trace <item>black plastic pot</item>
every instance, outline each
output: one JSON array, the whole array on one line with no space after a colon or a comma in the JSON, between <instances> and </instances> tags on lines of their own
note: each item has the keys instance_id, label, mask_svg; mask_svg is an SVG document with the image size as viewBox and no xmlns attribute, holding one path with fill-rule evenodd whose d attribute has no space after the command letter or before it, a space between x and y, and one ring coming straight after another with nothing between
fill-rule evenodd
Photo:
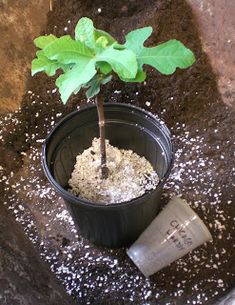
<instances>
[{"instance_id":1,"label":"black plastic pot","mask_svg":"<svg viewBox=\"0 0 235 305\"><path fill-rule=\"evenodd\" d=\"M82 235L94 243L98 245L109 247L116 247L127 246L134 242L155 217L160 207L162 188L170 172L173 162L173 150L169 131L166 126L150 113L131 105L115 103L109 103L104 105L106 121L106 136L112 145L120 148L131 149L141 156L145 156L151 163L158 174L161 180L157 188L131 201L109 205L98 204L81 199L73 195L67 191L68 184L67 184L74 166L76 156L81 153L90 146L93 138L99 136L98 121L96 106L92 105L70 114L63 119L52 131L47 138L43 147L43 166L46 176L54 187L65 200L75 222L78 226Z\"/></svg>"}]
</instances>

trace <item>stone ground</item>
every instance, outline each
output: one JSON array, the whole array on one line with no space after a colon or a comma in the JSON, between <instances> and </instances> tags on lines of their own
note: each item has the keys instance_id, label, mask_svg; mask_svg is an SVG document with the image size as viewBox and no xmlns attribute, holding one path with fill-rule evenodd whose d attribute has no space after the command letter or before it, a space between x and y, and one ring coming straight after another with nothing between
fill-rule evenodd
<instances>
[{"instance_id":1,"label":"stone ground","mask_svg":"<svg viewBox=\"0 0 235 305\"><path fill-rule=\"evenodd\" d=\"M46 180L41 168L40 157L41 145L46 135L59 119L81 104L86 102L81 95L72 99L66 107L62 105L52 80L42 75L28 79L21 109L1 116L0 151L0 168L1 172L0 187L5 218L8 222L9 213L13 214L44 260L63 285L67 292L80 304L178 304L213 304L234 287L234 202L234 134L230 131L235 127L231 86L223 95L229 97L225 105L217 88L216 77L200 42L197 27L189 6L183 1L130 1L128 8L125 1L114 2L110 11L110 1L87 1L83 3L70 0L65 4L61 1L56 1L52 12L49 13L47 24L43 32L61 35L68 32L72 34L72 29L78 18L84 15L94 18L97 26L110 31L116 37L123 37L124 32L136 27L152 25L155 33L149 44L156 40L161 41L174 37L180 39L195 51L197 62L192 68L169 77L162 76L149 69L149 78L146 85L124 85L116 80L107 86L106 100L134 103L160 116L170 128L176 149L175 166L163 194L167 198L176 193L186 199L208 226L213 236L213 241L195 251L164 269L149 279L145 279L126 256L125 249L109 250L96 247L81 237L66 208L62 199L58 197ZM4 304L28 304L11 300L6 292L10 287L1 285L0 292L4 297ZM2 240L10 238L1 227L3 234ZM15 242L23 243L15 234ZM10 276L5 272L5 284ZM39 259L40 268L46 268ZM9 226L13 228L13 222L9 221ZM32 247L29 243L24 248Z\"/></svg>"}]
</instances>

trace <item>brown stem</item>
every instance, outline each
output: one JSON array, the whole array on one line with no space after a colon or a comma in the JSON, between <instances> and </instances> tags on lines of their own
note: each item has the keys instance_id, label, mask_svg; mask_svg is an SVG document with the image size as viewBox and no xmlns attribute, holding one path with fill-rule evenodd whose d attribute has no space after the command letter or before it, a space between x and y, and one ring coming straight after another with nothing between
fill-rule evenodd
<instances>
[{"instance_id":1,"label":"brown stem","mask_svg":"<svg viewBox=\"0 0 235 305\"><path fill-rule=\"evenodd\" d=\"M102 179L106 179L108 176L108 169L106 163L106 154L105 135L105 119L104 115L103 100L100 98L102 97L96 97L95 100L97 108L99 120L99 125L100 139L100 143L101 161L101 175Z\"/></svg>"}]
</instances>

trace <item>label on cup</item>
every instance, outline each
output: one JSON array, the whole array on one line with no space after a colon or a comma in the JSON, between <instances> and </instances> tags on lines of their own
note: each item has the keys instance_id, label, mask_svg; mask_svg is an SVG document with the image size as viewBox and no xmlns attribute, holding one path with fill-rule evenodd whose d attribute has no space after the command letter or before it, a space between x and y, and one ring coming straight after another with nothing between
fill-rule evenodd
<instances>
[{"instance_id":1,"label":"label on cup","mask_svg":"<svg viewBox=\"0 0 235 305\"><path fill-rule=\"evenodd\" d=\"M182 227L182 226L177 219L172 219L169 224L169 229L165 232L165 236L169 242L170 240L176 248L181 251L193 245L193 240L190 234L185 227Z\"/></svg>"}]
</instances>

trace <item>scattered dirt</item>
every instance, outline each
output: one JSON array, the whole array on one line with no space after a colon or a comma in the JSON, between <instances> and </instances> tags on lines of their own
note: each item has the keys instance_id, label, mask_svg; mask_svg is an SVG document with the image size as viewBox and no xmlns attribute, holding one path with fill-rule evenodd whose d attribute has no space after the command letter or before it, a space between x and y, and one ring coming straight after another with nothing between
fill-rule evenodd
<instances>
[{"instance_id":1,"label":"scattered dirt","mask_svg":"<svg viewBox=\"0 0 235 305\"><path fill-rule=\"evenodd\" d=\"M98 138L94 138L92 142L92 146L84 151L83 153L77 156L75 165L70 179L68 183L71 188L71 192L76 196L97 203L112 204L129 201L142 195L148 191L155 189L159 181L158 175L154 170L151 164L144 158L135 153L131 150L121 150L111 145L107 139L106 142L106 148L108 175L107 179L102 179L100 162L101 158L100 153L100 142Z\"/></svg>"},{"instance_id":2,"label":"scattered dirt","mask_svg":"<svg viewBox=\"0 0 235 305\"><path fill-rule=\"evenodd\" d=\"M0 148L1 196L5 205L11 210L52 270L62 282L68 292L76 299L78 304L148 304L152 305L175 304L179 305L192 304L211 305L234 286L234 247L235 243L234 210L234 156L233 147L235 140L233 131L235 124L235 116L233 111L223 103L217 89L216 80L206 54L203 50L190 8L183 0L112 1L108 0L83 1L71 0L65 1L59 0L54 2L54 9L48 16L48 24L44 33L52 33L59 36L65 33L73 34L73 28L79 18L83 16L91 17L97 27L111 32L113 36L123 40L124 34L135 28L150 25L154 28L154 33L147 44L166 41L171 38L179 39L196 53L197 62L189 69L177 71L173 76L163 76L150 68L146 69L149 76L145 84L123 84L116 79L107 85L103 93L106 101L133 103L159 115L164 120L171 130L176 152L175 166L165 188L164 201L174 194L181 196L186 199L208 226L213 236L213 242L203 246L154 275L149 279L145 279L125 254L125 249L111 250L96 247L81 237L74 225L61 198L57 196L47 181L42 171L40 158L41 144L49 131L60 118L86 102L82 94L72 97L67 107L62 105L53 80L44 75L28 78L27 91L24 97L21 110L1 118Z\"/></svg>"}]
</instances>

